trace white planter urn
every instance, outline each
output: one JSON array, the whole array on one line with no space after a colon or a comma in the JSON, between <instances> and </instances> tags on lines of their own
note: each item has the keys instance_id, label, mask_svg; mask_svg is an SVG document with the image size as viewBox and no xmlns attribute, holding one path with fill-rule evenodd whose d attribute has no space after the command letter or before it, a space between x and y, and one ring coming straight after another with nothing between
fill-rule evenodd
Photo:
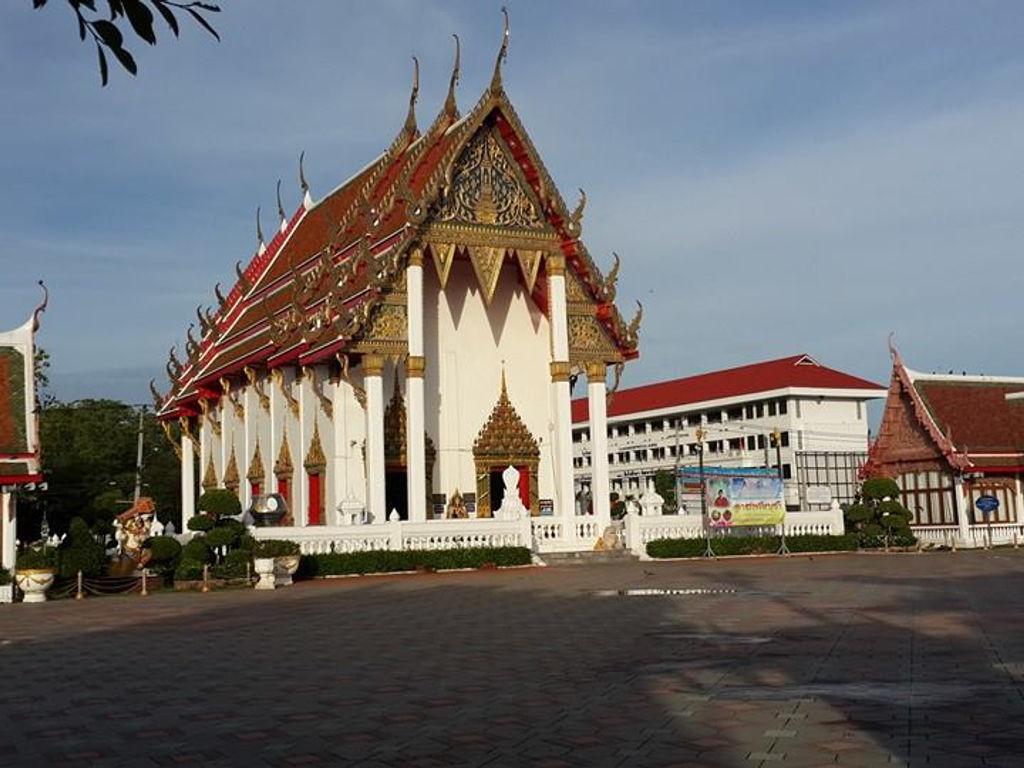
<instances>
[{"instance_id":1,"label":"white planter urn","mask_svg":"<svg viewBox=\"0 0 1024 768\"><path fill-rule=\"evenodd\" d=\"M18 587L24 595L24 603L37 603L46 601L46 592L53 584L55 577L55 569L27 569L16 571L15 578Z\"/></svg>"},{"instance_id":2,"label":"white planter urn","mask_svg":"<svg viewBox=\"0 0 1024 768\"><path fill-rule=\"evenodd\" d=\"M293 582L292 578L298 569L300 560L300 555L293 555L274 558L274 571L276 586L290 586Z\"/></svg>"},{"instance_id":3,"label":"white planter urn","mask_svg":"<svg viewBox=\"0 0 1024 768\"><path fill-rule=\"evenodd\" d=\"M275 578L275 558L254 558L254 567L259 579L254 589L263 590L272 590L276 587Z\"/></svg>"}]
</instances>

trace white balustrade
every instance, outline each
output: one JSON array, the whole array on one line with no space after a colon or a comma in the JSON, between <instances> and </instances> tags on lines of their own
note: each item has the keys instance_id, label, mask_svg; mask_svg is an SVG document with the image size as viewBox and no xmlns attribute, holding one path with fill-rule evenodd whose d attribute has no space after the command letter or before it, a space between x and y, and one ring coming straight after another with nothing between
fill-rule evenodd
<instances>
[{"instance_id":1,"label":"white balustrade","mask_svg":"<svg viewBox=\"0 0 1024 768\"><path fill-rule=\"evenodd\" d=\"M474 547L531 546L531 532L529 519L509 521L490 519L466 520L444 520L420 522L396 521L381 524L338 526L282 527L253 528L253 534L258 540L281 539L297 542L303 554L341 553L380 550L437 550Z\"/></svg>"},{"instance_id":2,"label":"white balustrade","mask_svg":"<svg viewBox=\"0 0 1024 768\"><path fill-rule=\"evenodd\" d=\"M994 523L990 525L982 524L969 525L966 541L961 535L960 529L958 525L913 526L911 530L923 547L935 546L970 548L982 548L988 546L1001 546L1019 544L1024 544L1024 525L1017 523Z\"/></svg>"}]
</instances>

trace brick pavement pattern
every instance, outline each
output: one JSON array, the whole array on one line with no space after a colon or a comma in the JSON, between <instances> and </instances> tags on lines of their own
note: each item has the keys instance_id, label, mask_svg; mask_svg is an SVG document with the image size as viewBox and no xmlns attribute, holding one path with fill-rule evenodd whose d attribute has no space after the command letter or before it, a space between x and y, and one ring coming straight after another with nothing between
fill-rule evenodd
<instances>
[{"instance_id":1,"label":"brick pavement pattern","mask_svg":"<svg viewBox=\"0 0 1024 768\"><path fill-rule=\"evenodd\" d=\"M637 563L317 581L270 593L241 590L0 606L0 765L398 766L1024 766L1024 554L997 551L898 555L848 555L706 562ZM623 596L631 588L672 588L676 595Z\"/></svg>"}]
</instances>

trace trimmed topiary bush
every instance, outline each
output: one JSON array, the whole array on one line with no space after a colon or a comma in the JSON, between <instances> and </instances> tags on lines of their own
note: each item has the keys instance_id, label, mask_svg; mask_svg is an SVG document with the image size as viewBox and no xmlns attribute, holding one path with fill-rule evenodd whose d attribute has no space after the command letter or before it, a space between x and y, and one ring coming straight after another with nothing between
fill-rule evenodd
<instances>
[{"instance_id":1,"label":"trimmed topiary bush","mask_svg":"<svg viewBox=\"0 0 1024 768\"><path fill-rule=\"evenodd\" d=\"M189 541L183 548L181 555L181 562L186 560L197 562L201 564L211 562L213 558L210 549L202 538L197 537Z\"/></svg>"},{"instance_id":2,"label":"trimmed topiary bush","mask_svg":"<svg viewBox=\"0 0 1024 768\"><path fill-rule=\"evenodd\" d=\"M531 553L527 547L481 547L431 551L408 550L404 551L384 550L347 553L333 553L302 556L298 573L302 577L309 578L321 576L411 571L419 569L436 569L479 568L485 566L504 566L527 565L531 564Z\"/></svg>"},{"instance_id":3,"label":"trimmed topiary bush","mask_svg":"<svg viewBox=\"0 0 1024 768\"><path fill-rule=\"evenodd\" d=\"M203 514L193 516L188 520L187 527L189 530L201 533L208 531L215 527L217 522L214 518L209 515Z\"/></svg>"},{"instance_id":4,"label":"trimmed topiary bush","mask_svg":"<svg viewBox=\"0 0 1024 768\"><path fill-rule=\"evenodd\" d=\"M212 489L203 493L199 500L198 505L199 510L215 517L232 516L241 514L241 504L236 494L229 489Z\"/></svg>"},{"instance_id":5,"label":"trimmed topiary bush","mask_svg":"<svg viewBox=\"0 0 1024 768\"><path fill-rule=\"evenodd\" d=\"M173 578L177 581L194 581L202 579L204 563L196 560L182 558L175 569Z\"/></svg>"},{"instance_id":6,"label":"trimmed topiary bush","mask_svg":"<svg viewBox=\"0 0 1024 768\"><path fill-rule=\"evenodd\" d=\"M252 554L254 558L264 558L283 557L299 555L300 551L298 543L285 540L277 540L270 539L266 540L257 540L253 549Z\"/></svg>"},{"instance_id":7,"label":"trimmed topiary bush","mask_svg":"<svg viewBox=\"0 0 1024 768\"><path fill-rule=\"evenodd\" d=\"M12 575L8 569L4 568L0 568L0 586L6 586L12 583Z\"/></svg>"},{"instance_id":8,"label":"trimmed topiary bush","mask_svg":"<svg viewBox=\"0 0 1024 768\"><path fill-rule=\"evenodd\" d=\"M863 483L856 503L848 507L845 512L846 528L856 534L862 547L869 548L889 546L898 547L912 546L917 543L910 526L912 515L900 501L900 491L896 482L890 478L870 478Z\"/></svg>"},{"instance_id":9,"label":"trimmed topiary bush","mask_svg":"<svg viewBox=\"0 0 1024 768\"><path fill-rule=\"evenodd\" d=\"M214 575L221 578L243 578L248 574L252 573L250 556L248 551L236 549L228 553L220 564L213 568Z\"/></svg>"},{"instance_id":10,"label":"trimmed topiary bush","mask_svg":"<svg viewBox=\"0 0 1024 768\"><path fill-rule=\"evenodd\" d=\"M150 564L154 566L173 566L181 556L183 549L181 545L174 537L164 536L147 538L142 547L150 552Z\"/></svg>"},{"instance_id":11,"label":"trimmed topiary bush","mask_svg":"<svg viewBox=\"0 0 1024 768\"><path fill-rule=\"evenodd\" d=\"M97 541L87 523L81 517L76 517L71 520L67 535L59 547L57 555L58 575L64 578L73 578L80 571L87 577L96 577L103 573L108 562L104 545Z\"/></svg>"},{"instance_id":12,"label":"trimmed topiary bush","mask_svg":"<svg viewBox=\"0 0 1024 768\"><path fill-rule=\"evenodd\" d=\"M203 540L207 546L213 549L230 546L238 540L239 536L238 531L230 527L222 526L218 526L207 532L203 537Z\"/></svg>"}]
</instances>

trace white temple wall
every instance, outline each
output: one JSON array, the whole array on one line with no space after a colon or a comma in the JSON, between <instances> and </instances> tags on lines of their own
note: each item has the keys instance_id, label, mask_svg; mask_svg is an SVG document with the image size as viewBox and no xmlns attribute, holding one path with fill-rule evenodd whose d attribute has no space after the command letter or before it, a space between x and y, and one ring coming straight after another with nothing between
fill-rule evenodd
<instances>
[{"instance_id":1,"label":"white temple wall","mask_svg":"<svg viewBox=\"0 0 1024 768\"><path fill-rule=\"evenodd\" d=\"M453 264L445 291L441 292L436 269L424 269L425 418L426 430L438 450L433 479L434 491L450 497L456 489L464 493L476 491L473 444L498 400L503 362L510 400L537 441L541 451L538 497L554 498L552 467L552 434L554 419L550 397L550 334L548 320L523 289L515 263L505 261L491 304L487 307L472 266L462 258Z\"/></svg>"},{"instance_id":2,"label":"white temple wall","mask_svg":"<svg viewBox=\"0 0 1024 768\"><path fill-rule=\"evenodd\" d=\"M366 433L365 412L356 397L352 384L340 378L334 386L334 439L331 452L325 451L336 469L333 473L329 468L328 488L329 492L329 506L333 517L338 504L346 500L354 500L366 505L366 483L363 450ZM356 386L363 386L361 373L358 368L350 372L350 377Z\"/></svg>"}]
</instances>

